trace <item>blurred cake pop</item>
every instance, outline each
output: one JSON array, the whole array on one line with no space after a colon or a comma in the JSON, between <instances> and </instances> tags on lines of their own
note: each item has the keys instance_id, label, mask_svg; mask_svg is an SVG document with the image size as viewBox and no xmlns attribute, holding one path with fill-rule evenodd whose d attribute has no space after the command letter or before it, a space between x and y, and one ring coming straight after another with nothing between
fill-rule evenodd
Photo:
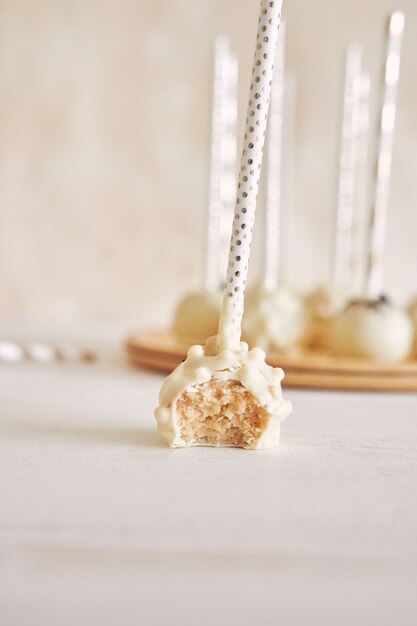
<instances>
[{"instance_id":1,"label":"blurred cake pop","mask_svg":"<svg viewBox=\"0 0 417 626\"><path fill-rule=\"evenodd\" d=\"M409 356L413 341L413 329L411 321L404 311L394 306L383 296L376 300L352 300L340 314L335 317L331 325L332 350L335 355L341 357L367 359L384 362L400 362Z\"/></svg>"},{"instance_id":2,"label":"blurred cake pop","mask_svg":"<svg viewBox=\"0 0 417 626\"><path fill-rule=\"evenodd\" d=\"M236 164L237 80L238 67L236 57L230 50L229 40L222 35L215 39L214 50L213 94L209 197L207 219L207 236L205 266L204 289L187 294L181 300L176 310L173 325L174 334L183 343L187 345L194 343L204 344L207 338L217 332L222 299L221 293L223 274L227 260L227 250L235 196Z\"/></svg>"},{"instance_id":3,"label":"blurred cake pop","mask_svg":"<svg viewBox=\"0 0 417 626\"><path fill-rule=\"evenodd\" d=\"M283 287L270 290L262 283L258 283L255 287L248 291L245 300L245 310L242 329L244 339L251 346L258 346L268 352L277 352L290 353L295 351L303 336L305 328L305 315L302 302L298 296Z\"/></svg>"},{"instance_id":4,"label":"blurred cake pop","mask_svg":"<svg viewBox=\"0 0 417 626\"><path fill-rule=\"evenodd\" d=\"M275 445L279 442L280 423L291 412L291 404L283 399L281 390L282 370L272 368L265 363L265 355L259 347L249 351L247 344L240 341L244 297L251 243L251 239L262 158L273 65L280 18L281 1L262 0L253 68L253 81L250 88L248 111L242 154L225 289L218 336L209 338L205 346L191 346L188 356L165 381L161 389L159 405L155 412L159 431L171 447L206 446L231 446L256 449Z\"/></svg>"},{"instance_id":5,"label":"blurred cake pop","mask_svg":"<svg viewBox=\"0 0 417 626\"><path fill-rule=\"evenodd\" d=\"M304 301L306 320L306 331L304 337L304 343L307 348L314 350L329 350L331 341L329 332L332 318L340 312L345 306L348 301L350 295L346 289L338 288L331 285L319 287L315 290L306 296Z\"/></svg>"},{"instance_id":6,"label":"blurred cake pop","mask_svg":"<svg viewBox=\"0 0 417 626\"><path fill-rule=\"evenodd\" d=\"M223 295L220 291L213 291L204 290L188 294L182 299L176 311L174 319L173 328L175 334L181 341L187 345L198 344L204 345L206 338L211 336L217 334Z\"/></svg>"}]
</instances>

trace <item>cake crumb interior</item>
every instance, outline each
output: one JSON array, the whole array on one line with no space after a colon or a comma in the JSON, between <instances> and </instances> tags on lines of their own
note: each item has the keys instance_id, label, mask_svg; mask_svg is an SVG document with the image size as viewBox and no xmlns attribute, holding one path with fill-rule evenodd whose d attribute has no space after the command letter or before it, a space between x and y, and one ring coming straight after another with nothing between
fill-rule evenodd
<instances>
[{"instance_id":1,"label":"cake crumb interior","mask_svg":"<svg viewBox=\"0 0 417 626\"><path fill-rule=\"evenodd\" d=\"M203 445L245 447L250 445L259 438L267 423L268 413L266 406L261 404L238 380L223 380L214 378L206 382L192 387L181 394L176 403L176 410L181 436L187 445Z\"/></svg>"}]
</instances>

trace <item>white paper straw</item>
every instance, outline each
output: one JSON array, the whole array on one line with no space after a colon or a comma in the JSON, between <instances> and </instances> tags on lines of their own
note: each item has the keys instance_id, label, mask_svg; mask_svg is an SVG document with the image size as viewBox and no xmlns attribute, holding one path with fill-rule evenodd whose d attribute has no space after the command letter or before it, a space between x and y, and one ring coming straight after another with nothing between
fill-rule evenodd
<instances>
[{"instance_id":1,"label":"white paper straw","mask_svg":"<svg viewBox=\"0 0 417 626\"><path fill-rule=\"evenodd\" d=\"M229 52L226 68L227 81L227 96L224 109L224 116L225 126L221 150L223 169L221 181L221 193L222 207L220 225L220 266L219 287L224 287L224 278L227 266L229 247L236 195L237 173L237 129L238 107L238 60L235 54Z\"/></svg>"},{"instance_id":2,"label":"white paper straw","mask_svg":"<svg viewBox=\"0 0 417 626\"><path fill-rule=\"evenodd\" d=\"M388 21L387 44L383 76L383 88L379 124L379 139L375 169L374 192L371 220L370 245L367 287L367 294L370 299L375 299L381 295L383 282L383 254L385 246L387 213L391 175L392 158L395 128L398 86L402 43L405 22L404 13L395 10L390 16Z\"/></svg>"},{"instance_id":3,"label":"white paper straw","mask_svg":"<svg viewBox=\"0 0 417 626\"><path fill-rule=\"evenodd\" d=\"M335 249L333 281L335 286L349 286L350 280L353 217L355 202L355 183L357 148L357 136L362 55L362 49L359 44L351 43L346 50L342 118L341 128L337 210Z\"/></svg>"},{"instance_id":4,"label":"white paper straw","mask_svg":"<svg viewBox=\"0 0 417 626\"><path fill-rule=\"evenodd\" d=\"M280 216L279 263L278 279L280 284L291 284L291 269L297 265L296 258L292 258L297 254L297 246L294 246L294 235L296 231L295 213L296 193L295 175L296 169L296 118L297 84L296 76L286 70L284 86L284 109L285 115L283 131L283 144L282 153L285 157L282 162L282 210Z\"/></svg>"},{"instance_id":5,"label":"white paper straw","mask_svg":"<svg viewBox=\"0 0 417 626\"><path fill-rule=\"evenodd\" d=\"M367 218L368 164L369 125L370 119L370 104L371 82L369 74L362 72L360 79L359 108L357 132L357 149L355 183L355 202L354 217L352 235L352 244L351 267L352 285L355 293L363 293L365 236L364 227Z\"/></svg>"},{"instance_id":6,"label":"white paper straw","mask_svg":"<svg viewBox=\"0 0 417 626\"><path fill-rule=\"evenodd\" d=\"M265 286L271 290L277 287L279 279L280 240L280 230L282 195L282 162L283 140L284 90L285 64L285 24L283 20L280 27L273 76L267 128L266 157L266 190L264 230L264 260L263 274Z\"/></svg>"},{"instance_id":7,"label":"white paper straw","mask_svg":"<svg viewBox=\"0 0 417 626\"><path fill-rule=\"evenodd\" d=\"M261 0L260 13L252 76L238 184L235 212L232 228L225 294L219 327L219 336L218 349L238 349L241 335L241 324L243 312L244 293L246 284L256 204L265 138L274 61L276 52L282 0Z\"/></svg>"},{"instance_id":8,"label":"white paper straw","mask_svg":"<svg viewBox=\"0 0 417 626\"><path fill-rule=\"evenodd\" d=\"M230 46L228 38L221 34L214 41L213 91L209 189L207 224L207 235L204 284L206 289L214 291L220 289L225 265L225 239L224 224L225 214L229 214L229 225L231 220L230 213L233 209L235 185L236 158L237 80L237 63L236 58L230 51Z\"/></svg>"}]
</instances>

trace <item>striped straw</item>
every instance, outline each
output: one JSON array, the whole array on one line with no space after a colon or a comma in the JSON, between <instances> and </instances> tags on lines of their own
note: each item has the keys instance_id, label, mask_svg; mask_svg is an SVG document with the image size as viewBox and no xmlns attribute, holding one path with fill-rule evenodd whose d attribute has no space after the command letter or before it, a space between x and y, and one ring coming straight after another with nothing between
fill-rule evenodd
<instances>
[{"instance_id":1,"label":"striped straw","mask_svg":"<svg viewBox=\"0 0 417 626\"><path fill-rule=\"evenodd\" d=\"M240 169L227 272L227 280L219 326L218 349L238 349L241 335L241 324L243 313L244 293L246 284L255 212L264 145L273 72L281 13L282 0L261 0L256 46L252 74Z\"/></svg>"},{"instance_id":2,"label":"striped straw","mask_svg":"<svg viewBox=\"0 0 417 626\"><path fill-rule=\"evenodd\" d=\"M355 202L355 183L357 148L357 136L362 55L362 49L359 44L351 43L346 50L341 132L337 208L337 216L333 281L334 285L346 287L350 284L350 277L353 217Z\"/></svg>"},{"instance_id":3,"label":"striped straw","mask_svg":"<svg viewBox=\"0 0 417 626\"><path fill-rule=\"evenodd\" d=\"M280 221L282 198L282 161L283 139L284 89L285 63L285 24L282 20L279 32L273 77L267 129L266 156L266 193L264 231L264 263L263 274L265 287L271 290L277 287L279 279L280 241Z\"/></svg>"},{"instance_id":4,"label":"striped straw","mask_svg":"<svg viewBox=\"0 0 417 626\"><path fill-rule=\"evenodd\" d=\"M379 124L379 139L375 169L374 192L371 220L369 260L367 282L367 294L370 299L374 299L381 295L383 280L383 254L385 245L387 213L391 176L392 159L395 129L398 87L402 43L405 21L404 13L395 10L388 18L387 45L383 76L383 88Z\"/></svg>"},{"instance_id":5,"label":"striped straw","mask_svg":"<svg viewBox=\"0 0 417 626\"><path fill-rule=\"evenodd\" d=\"M225 35L220 35L214 40L213 87L211 141L209 191L207 222L207 234L204 283L206 289L215 291L220 289L225 267L224 250L226 245L225 240L224 225L225 215L228 215L230 223L234 200L236 168L236 131L237 109L237 59L230 51L229 39ZM230 225L228 234L230 238Z\"/></svg>"}]
</instances>

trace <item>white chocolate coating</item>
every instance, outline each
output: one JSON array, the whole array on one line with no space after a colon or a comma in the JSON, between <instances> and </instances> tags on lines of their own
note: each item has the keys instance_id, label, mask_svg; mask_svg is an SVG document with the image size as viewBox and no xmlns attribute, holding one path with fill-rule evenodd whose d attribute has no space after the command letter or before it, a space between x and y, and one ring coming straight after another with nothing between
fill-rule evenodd
<instances>
[{"instance_id":1,"label":"white chocolate coating","mask_svg":"<svg viewBox=\"0 0 417 626\"><path fill-rule=\"evenodd\" d=\"M289 290L282 287L269 291L261 282L248 292L245 298L245 308L242 329L243 339L251 346L258 346L268 352L288 353L294 351L304 335L306 320L302 302L299 297Z\"/></svg>"},{"instance_id":2,"label":"white chocolate coating","mask_svg":"<svg viewBox=\"0 0 417 626\"><path fill-rule=\"evenodd\" d=\"M413 355L416 359L417 357L417 299L416 299L410 303L408 310L413 326L414 332L414 340Z\"/></svg>"},{"instance_id":3,"label":"white chocolate coating","mask_svg":"<svg viewBox=\"0 0 417 626\"><path fill-rule=\"evenodd\" d=\"M307 347L316 350L328 350L331 342L329 336L331 319L343 309L348 301L349 293L345 290L331 286L320 286L305 297L304 303L307 320L307 327L304 342Z\"/></svg>"},{"instance_id":4,"label":"white chocolate coating","mask_svg":"<svg viewBox=\"0 0 417 626\"><path fill-rule=\"evenodd\" d=\"M159 406L154 412L158 425L158 431L171 447L182 447L186 445L182 439L178 426L175 406L180 395L186 390L215 378L226 381L231 380L239 381L259 402L268 409L268 419L266 427L262 434L250 447L254 449L262 449L279 444L280 424L292 411L291 403L283 399L281 385L284 374L281 368L273 368L265 363L265 354L259 347L249 351L247 344L241 342L239 350L223 350L216 354L217 336L209 338L205 347L194 345L189 349L187 359L176 368L165 380L160 391Z\"/></svg>"},{"instance_id":5,"label":"white chocolate coating","mask_svg":"<svg viewBox=\"0 0 417 626\"><path fill-rule=\"evenodd\" d=\"M400 362L409 356L413 341L413 329L412 324L406 312L393 306L385 300L373 301L360 301L353 301L340 313L334 318L331 327L332 352L337 356L367 359L384 362Z\"/></svg>"},{"instance_id":6,"label":"white chocolate coating","mask_svg":"<svg viewBox=\"0 0 417 626\"><path fill-rule=\"evenodd\" d=\"M223 294L219 292L204 290L195 292L186 295L179 304L174 317L173 328L175 334L180 341L186 345L205 344L207 338L217 333L219 324L219 320L222 303Z\"/></svg>"}]
</instances>

